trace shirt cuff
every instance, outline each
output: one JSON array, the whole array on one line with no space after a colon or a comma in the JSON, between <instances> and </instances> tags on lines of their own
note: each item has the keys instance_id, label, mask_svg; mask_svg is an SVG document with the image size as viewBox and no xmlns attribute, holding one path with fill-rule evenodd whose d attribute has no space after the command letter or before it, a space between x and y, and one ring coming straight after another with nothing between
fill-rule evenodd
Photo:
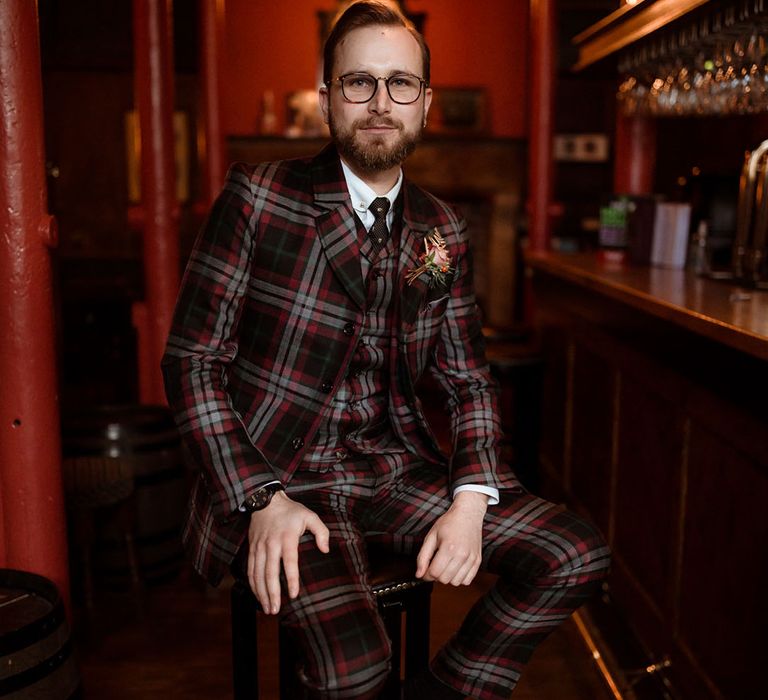
<instances>
[{"instance_id":1,"label":"shirt cuff","mask_svg":"<svg viewBox=\"0 0 768 700\"><path fill-rule=\"evenodd\" d=\"M491 506L499 503L499 490L495 488L481 485L460 485L453 492L453 497L455 498L457 494L463 491L470 491L482 493L489 496L488 505Z\"/></svg>"}]
</instances>

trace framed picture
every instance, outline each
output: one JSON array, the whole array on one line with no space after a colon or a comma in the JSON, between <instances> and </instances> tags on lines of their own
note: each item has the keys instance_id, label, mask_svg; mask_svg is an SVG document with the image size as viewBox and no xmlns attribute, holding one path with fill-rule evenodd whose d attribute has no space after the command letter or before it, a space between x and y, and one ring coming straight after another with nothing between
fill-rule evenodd
<instances>
[{"instance_id":1,"label":"framed picture","mask_svg":"<svg viewBox=\"0 0 768 700\"><path fill-rule=\"evenodd\" d=\"M436 133L477 135L487 133L488 129L487 100L487 94L485 88L479 87L433 87L434 96L428 122L430 131Z\"/></svg>"}]
</instances>

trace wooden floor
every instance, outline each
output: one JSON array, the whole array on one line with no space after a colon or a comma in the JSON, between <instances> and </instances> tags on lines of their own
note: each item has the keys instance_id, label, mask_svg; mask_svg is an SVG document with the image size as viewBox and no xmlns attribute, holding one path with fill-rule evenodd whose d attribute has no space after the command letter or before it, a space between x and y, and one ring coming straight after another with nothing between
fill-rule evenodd
<instances>
[{"instance_id":1,"label":"wooden floor","mask_svg":"<svg viewBox=\"0 0 768 700\"><path fill-rule=\"evenodd\" d=\"M140 613L131 594L103 593L97 597L92 625L88 626L81 615L76 613L75 632L85 700L164 700L172 698L217 700L231 697L228 585L224 584L217 590L203 587L192 575L183 580L149 589ZM568 621L538 649L514 695L514 700L612 700L573 623ZM460 589L437 586L432 598L432 652L450 636L475 599L493 583L491 577L481 576L472 586ZM276 626L273 619L262 618L260 622L260 672L263 700L277 700Z\"/></svg>"}]
</instances>

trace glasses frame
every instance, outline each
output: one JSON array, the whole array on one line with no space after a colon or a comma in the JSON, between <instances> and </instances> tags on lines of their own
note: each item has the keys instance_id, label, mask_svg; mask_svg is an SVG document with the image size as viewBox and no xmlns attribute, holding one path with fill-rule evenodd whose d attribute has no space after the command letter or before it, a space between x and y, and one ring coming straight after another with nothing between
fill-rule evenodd
<instances>
[{"instance_id":1,"label":"glasses frame","mask_svg":"<svg viewBox=\"0 0 768 700\"><path fill-rule=\"evenodd\" d=\"M331 79L327 81L326 86L336 82L340 85L343 97L348 102L354 104L364 104L370 102L376 95L378 91L380 81L384 81L389 98L396 104L405 105L416 103L424 91L428 86L428 82L424 79L414 74L403 72L399 72L387 77L381 76L377 77L363 71L355 71ZM343 80L352 76L367 76L371 78L375 81L375 87L373 92L370 97L364 100L355 100L348 98L345 92ZM419 92L413 100L407 102L403 102L395 98L391 93L389 81L402 76L407 76L419 80Z\"/></svg>"}]
</instances>

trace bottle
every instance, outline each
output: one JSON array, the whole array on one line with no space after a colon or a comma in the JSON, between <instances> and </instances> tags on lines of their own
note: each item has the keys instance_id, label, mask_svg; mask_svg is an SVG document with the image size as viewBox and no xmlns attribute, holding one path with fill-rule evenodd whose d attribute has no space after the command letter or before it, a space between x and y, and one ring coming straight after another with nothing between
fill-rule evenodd
<instances>
[{"instance_id":1,"label":"bottle","mask_svg":"<svg viewBox=\"0 0 768 700\"><path fill-rule=\"evenodd\" d=\"M697 229L693 236L689 252L688 268L698 275L705 275L709 273L709 269L708 252L707 248L708 244L708 225L706 220L701 220L698 225Z\"/></svg>"}]
</instances>

